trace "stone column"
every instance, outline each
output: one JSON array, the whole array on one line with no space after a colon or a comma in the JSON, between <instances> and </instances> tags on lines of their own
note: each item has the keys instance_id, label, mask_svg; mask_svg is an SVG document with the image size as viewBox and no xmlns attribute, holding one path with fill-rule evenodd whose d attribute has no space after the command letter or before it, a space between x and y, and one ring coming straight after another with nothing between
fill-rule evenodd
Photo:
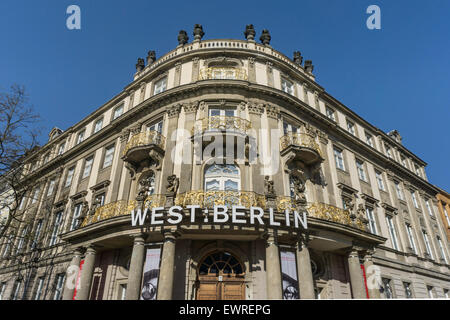
<instances>
[{"instance_id":1,"label":"stone column","mask_svg":"<svg viewBox=\"0 0 450 320\"><path fill-rule=\"evenodd\" d=\"M276 243L276 239L273 234L269 234L266 244L266 262L267 292L267 299L282 299L282 288L281 271L279 253L278 244Z\"/></svg>"},{"instance_id":2,"label":"stone column","mask_svg":"<svg viewBox=\"0 0 450 320\"><path fill-rule=\"evenodd\" d=\"M315 299L314 284L310 257L309 250L305 243L300 240L297 244L296 257L297 255L297 268L299 287L300 295L300 299Z\"/></svg>"},{"instance_id":3,"label":"stone column","mask_svg":"<svg viewBox=\"0 0 450 320\"><path fill-rule=\"evenodd\" d=\"M68 269L66 273L66 281L63 294L63 300L72 300L75 289L76 283L78 277L79 267L81 260L81 248L76 248Z\"/></svg>"},{"instance_id":4,"label":"stone column","mask_svg":"<svg viewBox=\"0 0 450 320\"><path fill-rule=\"evenodd\" d=\"M366 299L367 297L364 284L364 280L363 275L360 264L358 250L353 250L349 253L348 260L348 265L350 277L351 286L353 294L353 299Z\"/></svg>"},{"instance_id":5,"label":"stone column","mask_svg":"<svg viewBox=\"0 0 450 320\"><path fill-rule=\"evenodd\" d=\"M175 235L171 232L164 232L164 241L162 253L161 264L159 276L158 289L157 300L171 300L172 298L173 287L174 271L175 249L176 240Z\"/></svg>"},{"instance_id":6,"label":"stone column","mask_svg":"<svg viewBox=\"0 0 450 320\"><path fill-rule=\"evenodd\" d=\"M365 253L364 260L364 266L366 274L367 283L369 294L370 299L380 299L379 282L381 282L381 279L378 272L375 271L373 265L373 257L372 259L373 252L368 251Z\"/></svg>"},{"instance_id":7,"label":"stone column","mask_svg":"<svg viewBox=\"0 0 450 320\"><path fill-rule=\"evenodd\" d=\"M95 262L96 255L96 251L93 246L89 246L86 251L84 262L81 273L80 282L80 287L77 291L76 300L88 300L90 292L93 274Z\"/></svg>"},{"instance_id":8,"label":"stone column","mask_svg":"<svg viewBox=\"0 0 450 320\"><path fill-rule=\"evenodd\" d=\"M144 234L141 233L134 236L134 242L130 264L128 282L127 280L126 300L139 300L141 288L142 276L144 264L145 254L145 248L144 244L145 240L144 238Z\"/></svg>"}]
</instances>

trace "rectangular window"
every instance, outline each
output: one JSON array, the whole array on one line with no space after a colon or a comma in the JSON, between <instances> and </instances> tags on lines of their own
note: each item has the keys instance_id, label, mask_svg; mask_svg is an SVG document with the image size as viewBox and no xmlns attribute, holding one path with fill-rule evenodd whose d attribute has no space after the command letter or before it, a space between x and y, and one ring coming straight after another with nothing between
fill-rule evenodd
<instances>
[{"instance_id":1,"label":"rectangular window","mask_svg":"<svg viewBox=\"0 0 450 320\"><path fill-rule=\"evenodd\" d=\"M401 162L404 167L407 168L407 165L406 160L404 156L401 156Z\"/></svg>"},{"instance_id":2,"label":"rectangular window","mask_svg":"<svg viewBox=\"0 0 450 320\"><path fill-rule=\"evenodd\" d=\"M386 146L386 153L388 157L392 159L392 155L391 148L388 146Z\"/></svg>"},{"instance_id":3,"label":"rectangular window","mask_svg":"<svg viewBox=\"0 0 450 320\"><path fill-rule=\"evenodd\" d=\"M283 128L284 134L293 133L297 133L299 131L298 127L287 122L283 122Z\"/></svg>"},{"instance_id":4,"label":"rectangular window","mask_svg":"<svg viewBox=\"0 0 450 320\"><path fill-rule=\"evenodd\" d=\"M400 183L396 181L394 181L395 186L398 198L401 200L405 200L404 197L404 195L402 190L400 186Z\"/></svg>"},{"instance_id":5,"label":"rectangular window","mask_svg":"<svg viewBox=\"0 0 450 320\"><path fill-rule=\"evenodd\" d=\"M333 121L336 121L335 116L335 111L329 107L327 105L326 110L326 114L329 119Z\"/></svg>"},{"instance_id":6,"label":"rectangular window","mask_svg":"<svg viewBox=\"0 0 450 320\"><path fill-rule=\"evenodd\" d=\"M376 178L378 186L380 190L385 191L384 181L383 180L382 173L377 170L375 170Z\"/></svg>"},{"instance_id":7,"label":"rectangular window","mask_svg":"<svg viewBox=\"0 0 450 320\"><path fill-rule=\"evenodd\" d=\"M120 284L119 289L119 299L121 300L125 300L126 298L126 296L127 284Z\"/></svg>"},{"instance_id":8,"label":"rectangular window","mask_svg":"<svg viewBox=\"0 0 450 320\"><path fill-rule=\"evenodd\" d=\"M405 293L405 297L408 299L412 299L413 297L411 286L411 283L405 282L403 282L403 285Z\"/></svg>"},{"instance_id":9,"label":"rectangular window","mask_svg":"<svg viewBox=\"0 0 450 320\"><path fill-rule=\"evenodd\" d=\"M163 122L161 121L158 122L148 126L147 129L147 130L151 131L155 131L161 133L162 133L162 128Z\"/></svg>"},{"instance_id":10,"label":"rectangular window","mask_svg":"<svg viewBox=\"0 0 450 320\"><path fill-rule=\"evenodd\" d=\"M85 135L85 130L83 130L78 133L77 144L81 143L84 139Z\"/></svg>"},{"instance_id":11,"label":"rectangular window","mask_svg":"<svg viewBox=\"0 0 450 320\"><path fill-rule=\"evenodd\" d=\"M4 300L4 296L6 288L6 282L2 282L0 285L0 300Z\"/></svg>"},{"instance_id":12,"label":"rectangular window","mask_svg":"<svg viewBox=\"0 0 450 320\"><path fill-rule=\"evenodd\" d=\"M95 122L94 133L96 133L102 129L103 123L103 118L99 119Z\"/></svg>"},{"instance_id":13,"label":"rectangular window","mask_svg":"<svg viewBox=\"0 0 450 320\"><path fill-rule=\"evenodd\" d=\"M294 87L293 83L283 78L281 80L281 86L283 91L291 95L295 94L294 93Z\"/></svg>"},{"instance_id":14,"label":"rectangular window","mask_svg":"<svg viewBox=\"0 0 450 320\"><path fill-rule=\"evenodd\" d=\"M75 204L74 209L70 230L70 231L74 230L77 226L78 222L78 219L80 216L82 208L82 203L80 203L76 205Z\"/></svg>"},{"instance_id":15,"label":"rectangular window","mask_svg":"<svg viewBox=\"0 0 450 320\"><path fill-rule=\"evenodd\" d=\"M25 202L25 197L24 195L21 199L19 206L19 210L22 210L24 206Z\"/></svg>"},{"instance_id":16,"label":"rectangular window","mask_svg":"<svg viewBox=\"0 0 450 320\"><path fill-rule=\"evenodd\" d=\"M118 107L114 109L113 116L113 120L117 119L119 117L123 114L124 105L123 104Z\"/></svg>"},{"instance_id":17,"label":"rectangular window","mask_svg":"<svg viewBox=\"0 0 450 320\"><path fill-rule=\"evenodd\" d=\"M103 168L105 168L111 165L112 165L113 158L114 154L115 146L113 145L106 148L105 155L104 159Z\"/></svg>"},{"instance_id":18,"label":"rectangular window","mask_svg":"<svg viewBox=\"0 0 450 320\"><path fill-rule=\"evenodd\" d=\"M47 196L51 196L53 194L55 183L55 179L51 179L49 183L49 186L47 192Z\"/></svg>"},{"instance_id":19,"label":"rectangular window","mask_svg":"<svg viewBox=\"0 0 450 320\"><path fill-rule=\"evenodd\" d=\"M392 289L391 280L386 278L382 278L383 290L382 290L386 299L392 299L394 298Z\"/></svg>"},{"instance_id":20,"label":"rectangular window","mask_svg":"<svg viewBox=\"0 0 450 320\"><path fill-rule=\"evenodd\" d=\"M441 258L447 265L447 260L446 258L444 249L443 244L440 237L438 236L436 237L438 244L440 250Z\"/></svg>"},{"instance_id":21,"label":"rectangular window","mask_svg":"<svg viewBox=\"0 0 450 320\"><path fill-rule=\"evenodd\" d=\"M337 168L338 168L345 171L345 169L343 157L342 151L336 148L334 148L334 155Z\"/></svg>"},{"instance_id":22,"label":"rectangular window","mask_svg":"<svg viewBox=\"0 0 450 320\"><path fill-rule=\"evenodd\" d=\"M359 161L361 160L356 160L356 164L359 178L364 181L367 181L363 162Z\"/></svg>"},{"instance_id":23,"label":"rectangular window","mask_svg":"<svg viewBox=\"0 0 450 320\"><path fill-rule=\"evenodd\" d=\"M350 121L347 118L347 128L348 132L349 132L353 135L355 135L355 127L354 123Z\"/></svg>"},{"instance_id":24,"label":"rectangular window","mask_svg":"<svg viewBox=\"0 0 450 320\"><path fill-rule=\"evenodd\" d=\"M166 90L167 84L167 77L164 77L164 78L157 81L154 86L154 95L158 94Z\"/></svg>"},{"instance_id":25,"label":"rectangular window","mask_svg":"<svg viewBox=\"0 0 450 320\"><path fill-rule=\"evenodd\" d=\"M38 280L37 288L34 296L34 300L40 300L42 293L44 281L44 277L39 277Z\"/></svg>"},{"instance_id":26,"label":"rectangular window","mask_svg":"<svg viewBox=\"0 0 450 320\"><path fill-rule=\"evenodd\" d=\"M365 134L366 138L366 142L369 146L373 147L373 140L372 135L366 132Z\"/></svg>"},{"instance_id":27,"label":"rectangular window","mask_svg":"<svg viewBox=\"0 0 450 320\"><path fill-rule=\"evenodd\" d=\"M442 204L444 213L445 219L446 217L447 226L450 227L450 218L445 206L447 204L443 203Z\"/></svg>"},{"instance_id":28,"label":"rectangular window","mask_svg":"<svg viewBox=\"0 0 450 320\"><path fill-rule=\"evenodd\" d=\"M32 250L36 248L39 240L41 231L43 226L43 219L39 219L37 223L35 232L33 241L31 247Z\"/></svg>"},{"instance_id":29,"label":"rectangular window","mask_svg":"<svg viewBox=\"0 0 450 320\"><path fill-rule=\"evenodd\" d=\"M96 196L96 200L99 201L101 207L102 206L103 206L105 202L105 193L101 193L103 194L100 194Z\"/></svg>"},{"instance_id":30,"label":"rectangular window","mask_svg":"<svg viewBox=\"0 0 450 320\"><path fill-rule=\"evenodd\" d=\"M411 191L411 195L413 202L413 203L415 207L415 208L419 208L419 207L416 196L414 191Z\"/></svg>"},{"instance_id":31,"label":"rectangular window","mask_svg":"<svg viewBox=\"0 0 450 320\"><path fill-rule=\"evenodd\" d=\"M421 174L420 169L417 165L413 166L415 167L415 172L420 178Z\"/></svg>"},{"instance_id":32,"label":"rectangular window","mask_svg":"<svg viewBox=\"0 0 450 320\"><path fill-rule=\"evenodd\" d=\"M17 279L14 283L14 284L12 292L11 300L18 300L19 298L19 293L21 289L22 281L18 280Z\"/></svg>"},{"instance_id":33,"label":"rectangular window","mask_svg":"<svg viewBox=\"0 0 450 320\"><path fill-rule=\"evenodd\" d=\"M62 210L55 215L54 225L53 223L53 228L50 240L49 246L52 246L56 244L58 236L62 218Z\"/></svg>"},{"instance_id":34,"label":"rectangular window","mask_svg":"<svg viewBox=\"0 0 450 320\"><path fill-rule=\"evenodd\" d=\"M41 187L36 187L33 193L31 204L33 204L37 202L39 198L40 188Z\"/></svg>"},{"instance_id":35,"label":"rectangular window","mask_svg":"<svg viewBox=\"0 0 450 320\"><path fill-rule=\"evenodd\" d=\"M44 157L43 162L43 164L45 164L49 161L50 157L50 154L46 154Z\"/></svg>"},{"instance_id":36,"label":"rectangular window","mask_svg":"<svg viewBox=\"0 0 450 320\"><path fill-rule=\"evenodd\" d=\"M429 199L425 201L427 209L428 212L430 216L434 216L431 205L430 206L430 201Z\"/></svg>"},{"instance_id":37,"label":"rectangular window","mask_svg":"<svg viewBox=\"0 0 450 320\"><path fill-rule=\"evenodd\" d=\"M55 290L53 298L53 300L61 300L62 296L63 285L65 274L63 273L61 273L56 276L55 286Z\"/></svg>"},{"instance_id":38,"label":"rectangular window","mask_svg":"<svg viewBox=\"0 0 450 320\"><path fill-rule=\"evenodd\" d=\"M432 299L434 298L434 288L431 286L427 286L427 290L428 296L431 300Z\"/></svg>"},{"instance_id":39,"label":"rectangular window","mask_svg":"<svg viewBox=\"0 0 450 320\"><path fill-rule=\"evenodd\" d=\"M393 220L394 219L390 216L386 216L386 219L389 232L391 240L393 247L395 250L399 250L397 236Z\"/></svg>"},{"instance_id":40,"label":"rectangular window","mask_svg":"<svg viewBox=\"0 0 450 320\"><path fill-rule=\"evenodd\" d=\"M85 178L89 176L91 172L93 161L93 157L91 156L85 160L85 164L83 172L82 178Z\"/></svg>"},{"instance_id":41,"label":"rectangular window","mask_svg":"<svg viewBox=\"0 0 450 320\"><path fill-rule=\"evenodd\" d=\"M431 248L429 241L428 236L426 232L426 231L423 230L422 232L426 249L426 251L432 260L434 260L434 259Z\"/></svg>"},{"instance_id":42,"label":"rectangular window","mask_svg":"<svg viewBox=\"0 0 450 320\"><path fill-rule=\"evenodd\" d=\"M21 233L19 241L17 247L17 253L20 253L22 250L24 246L26 238L27 238L28 232L28 226L27 226L25 227L24 227Z\"/></svg>"},{"instance_id":43,"label":"rectangular window","mask_svg":"<svg viewBox=\"0 0 450 320\"><path fill-rule=\"evenodd\" d=\"M369 229L371 233L376 234L377 234L377 230L376 223L375 219L374 214L373 208L369 207L366 207L366 216L368 220Z\"/></svg>"},{"instance_id":44,"label":"rectangular window","mask_svg":"<svg viewBox=\"0 0 450 320\"><path fill-rule=\"evenodd\" d=\"M408 224L406 224L406 228L408 236L409 241L411 248L416 255L417 253L417 251L414 239L413 232L413 231L410 225Z\"/></svg>"},{"instance_id":45,"label":"rectangular window","mask_svg":"<svg viewBox=\"0 0 450 320\"><path fill-rule=\"evenodd\" d=\"M74 173L75 167L73 167L69 169L67 175L65 185L63 186L68 187L71 185Z\"/></svg>"},{"instance_id":46,"label":"rectangular window","mask_svg":"<svg viewBox=\"0 0 450 320\"><path fill-rule=\"evenodd\" d=\"M62 143L61 143L58 150L58 154L56 155L60 155L64 153L65 147L65 142L64 142Z\"/></svg>"}]
</instances>

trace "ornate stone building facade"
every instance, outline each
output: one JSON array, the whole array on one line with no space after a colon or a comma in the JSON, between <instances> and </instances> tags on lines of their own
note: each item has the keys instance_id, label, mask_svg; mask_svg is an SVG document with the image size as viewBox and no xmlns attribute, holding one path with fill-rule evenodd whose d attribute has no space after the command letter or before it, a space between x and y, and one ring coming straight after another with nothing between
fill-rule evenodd
<instances>
[{"instance_id":1,"label":"ornate stone building facade","mask_svg":"<svg viewBox=\"0 0 450 320\"><path fill-rule=\"evenodd\" d=\"M304 61L299 51L290 59L270 46L270 31L263 30L259 43L255 42L256 32L250 24L245 30L245 40L203 40L204 32L201 25L195 25L191 43L187 32L180 31L177 48L157 59L154 51L149 51L147 59L138 59L134 79L122 92L66 131L54 128L48 143L26 158L23 184L34 186L19 208L26 211L27 220L16 231L24 235L22 243L9 234L1 241L0 290L1 299L195 299L382 298L444 298L450 288L449 245L436 197L439 190L427 181L425 170L426 163L403 146L398 131L386 133L367 122L325 91L315 80L311 59ZM226 207L241 206L243 223L212 223L211 216L214 204ZM160 209L162 222L132 226L130 211L151 209L153 220ZM284 222L286 211L307 213L307 228L295 228ZM167 223L169 207L182 206L182 223ZM250 207L263 208L258 224L249 223Z\"/></svg>"}]
</instances>

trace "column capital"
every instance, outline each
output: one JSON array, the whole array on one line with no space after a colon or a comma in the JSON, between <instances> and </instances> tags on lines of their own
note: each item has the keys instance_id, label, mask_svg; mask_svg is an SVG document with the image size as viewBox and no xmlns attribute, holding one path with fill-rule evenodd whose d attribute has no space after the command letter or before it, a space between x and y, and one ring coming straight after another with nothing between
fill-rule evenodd
<instances>
[{"instance_id":1,"label":"column capital","mask_svg":"<svg viewBox=\"0 0 450 320\"><path fill-rule=\"evenodd\" d=\"M277 234L275 230L267 230L262 236L263 239L267 241L265 242L269 245L273 244L277 245L278 244L277 239Z\"/></svg>"},{"instance_id":2,"label":"column capital","mask_svg":"<svg viewBox=\"0 0 450 320\"><path fill-rule=\"evenodd\" d=\"M175 242L179 235L176 231L164 230L163 233L164 238L164 242L170 241L171 242Z\"/></svg>"},{"instance_id":3,"label":"column capital","mask_svg":"<svg viewBox=\"0 0 450 320\"><path fill-rule=\"evenodd\" d=\"M96 254L97 250L99 247L95 245L91 244L92 245L88 245L86 248L85 254L87 255L88 254Z\"/></svg>"},{"instance_id":4,"label":"column capital","mask_svg":"<svg viewBox=\"0 0 450 320\"><path fill-rule=\"evenodd\" d=\"M132 237L135 244L140 243L144 244L145 240L147 236L147 233L143 232L138 232L140 233L132 234L129 236Z\"/></svg>"}]
</instances>

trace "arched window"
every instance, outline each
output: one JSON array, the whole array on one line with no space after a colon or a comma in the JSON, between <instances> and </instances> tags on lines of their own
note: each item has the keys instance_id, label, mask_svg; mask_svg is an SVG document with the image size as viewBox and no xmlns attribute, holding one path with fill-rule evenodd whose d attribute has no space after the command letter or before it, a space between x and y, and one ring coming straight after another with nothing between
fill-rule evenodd
<instances>
[{"instance_id":1,"label":"arched window","mask_svg":"<svg viewBox=\"0 0 450 320\"><path fill-rule=\"evenodd\" d=\"M203 260L200 266L198 271L200 276L205 275L213 275L217 276L221 275L236 276L241 276L245 273L242 264L230 253L225 251L220 251L209 255Z\"/></svg>"},{"instance_id":2,"label":"arched window","mask_svg":"<svg viewBox=\"0 0 450 320\"><path fill-rule=\"evenodd\" d=\"M204 180L204 191L240 191L240 173L239 169L236 165L228 164L213 164L206 167L205 171Z\"/></svg>"}]
</instances>

